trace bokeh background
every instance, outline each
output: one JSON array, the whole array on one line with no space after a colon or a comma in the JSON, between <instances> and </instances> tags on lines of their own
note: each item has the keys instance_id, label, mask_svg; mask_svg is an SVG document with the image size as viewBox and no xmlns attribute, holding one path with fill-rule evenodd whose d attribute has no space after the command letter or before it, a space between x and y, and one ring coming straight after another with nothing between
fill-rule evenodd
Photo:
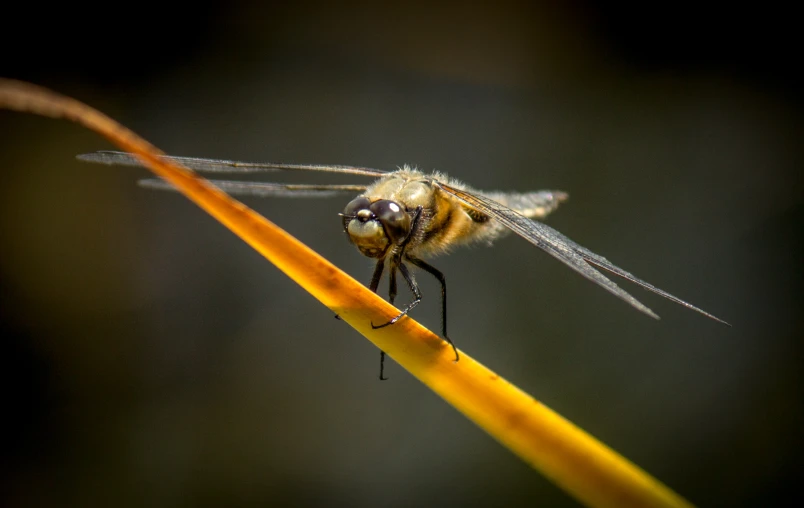
<instances>
[{"instance_id":1,"label":"bokeh background","mask_svg":"<svg viewBox=\"0 0 804 508\"><path fill-rule=\"evenodd\" d=\"M139 2L98 11L20 5L10 6L3 33L0 75L31 80L87 101L172 154L245 160L348 164L391 169L406 163L447 172L485 190L562 189L572 196L548 223L621 267L735 324L730 329L624 283L664 319L651 321L515 236L432 260L449 278L451 335L460 347L702 506L784 506L800 493L804 389L802 377L802 134L800 47L793 15L766 7L709 9L692 2L659 3L637 9L578 2L562 4L361 4L213 2L185 4ZM142 190L134 184L147 171L80 164L73 155L112 147L100 137L67 123L0 111L0 288L4 506L576 506L575 502L436 397L391 361L386 382L378 382L378 351L229 232L178 195ZM358 278L368 282L372 264L345 241L337 215L348 199L244 201ZM428 326L438 328L438 285L422 276L425 299L414 316ZM290 175L293 181L322 181L316 175Z\"/></svg>"}]
</instances>

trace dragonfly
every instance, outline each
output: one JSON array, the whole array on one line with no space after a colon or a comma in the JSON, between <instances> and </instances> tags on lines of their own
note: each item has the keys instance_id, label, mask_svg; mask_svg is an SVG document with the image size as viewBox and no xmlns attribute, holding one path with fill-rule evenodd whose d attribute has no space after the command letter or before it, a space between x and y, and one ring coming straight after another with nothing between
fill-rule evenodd
<instances>
[{"instance_id":1,"label":"dragonfly","mask_svg":"<svg viewBox=\"0 0 804 508\"><path fill-rule=\"evenodd\" d=\"M366 185L294 184L242 181L210 180L213 185L230 194L264 197L293 197L318 198L357 192L357 196L348 203L340 214L343 228L349 239L363 255L377 261L368 287L375 293L386 270L389 282L389 300L392 305L397 297L397 274L401 275L414 298L389 322L371 326L376 329L392 325L404 317L422 301L422 294L409 263L436 278L441 288L441 336L453 349L455 361L459 360L458 350L447 334L447 291L445 275L422 258L446 253L456 246L474 243L489 243L511 231L546 252L578 273L650 317L659 319L658 315L599 271L604 270L720 323L730 326L727 322L623 270L540 221L556 209L569 196L564 192L546 190L522 193L478 191L440 172L426 173L407 166L390 171L354 166L240 162L229 160L168 156L162 156L166 160L196 171L215 174L250 173L277 171L307 171L343 174L375 178L374 182ZM76 156L81 161L110 165L144 166L136 156L125 152L100 151ZM176 190L162 179L143 179L138 184L151 189ZM380 353L380 379L384 379L385 352Z\"/></svg>"}]
</instances>

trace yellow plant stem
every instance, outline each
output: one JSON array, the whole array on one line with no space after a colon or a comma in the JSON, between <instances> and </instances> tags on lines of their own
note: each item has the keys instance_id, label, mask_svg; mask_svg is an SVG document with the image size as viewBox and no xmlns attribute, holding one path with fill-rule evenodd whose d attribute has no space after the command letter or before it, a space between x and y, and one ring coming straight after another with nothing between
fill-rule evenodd
<instances>
[{"instance_id":1,"label":"yellow plant stem","mask_svg":"<svg viewBox=\"0 0 804 508\"><path fill-rule=\"evenodd\" d=\"M160 159L162 152L120 124L85 104L37 86L17 81L0 79L0 107L75 121L99 133L124 150L135 154L156 174L173 184L190 199L226 226L416 377L500 442L583 503L592 506L619 508L634 507L689 507L689 503L640 469L574 425L463 353L459 362L455 362L452 350L442 339L408 317L386 328L373 329L371 323L387 322L399 312L395 308L274 224L216 188L190 170Z\"/></svg>"}]
</instances>

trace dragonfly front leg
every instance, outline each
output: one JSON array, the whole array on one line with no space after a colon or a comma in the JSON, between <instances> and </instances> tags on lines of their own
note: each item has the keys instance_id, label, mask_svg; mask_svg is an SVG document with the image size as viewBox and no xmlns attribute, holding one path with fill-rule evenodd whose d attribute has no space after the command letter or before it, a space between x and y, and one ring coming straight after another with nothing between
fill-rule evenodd
<instances>
[{"instance_id":1,"label":"dragonfly front leg","mask_svg":"<svg viewBox=\"0 0 804 508\"><path fill-rule=\"evenodd\" d=\"M372 322L372 329L379 329L394 324L420 303L422 296L417 283L413 275L404 263L399 262L398 265L399 270L409 287L414 296L413 301L409 304L395 317L388 322L380 325L374 325Z\"/></svg>"},{"instance_id":2,"label":"dragonfly front leg","mask_svg":"<svg viewBox=\"0 0 804 508\"><path fill-rule=\"evenodd\" d=\"M406 247L419 231L423 208L420 204L414 212L410 230L404 240L399 246L397 251L392 255L391 266L390 292L393 296L390 300L393 305L393 299L396 295L396 287L395 272L398 267L409 288L414 295L414 300L398 315L388 322L380 325L374 325L372 322L372 328L376 329L385 327L395 323L417 305L418 305L422 298L421 293L413 275L408 270L402 261L402 256L404 255Z\"/></svg>"},{"instance_id":3,"label":"dragonfly front leg","mask_svg":"<svg viewBox=\"0 0 804 508\"><path fill-rule=\"evenodd\" d=\"M370 283L369 288L372 292L376 293L384 270L384 259L380 259L377 263ZM390 280L389 281L389 298L392 305L396 294L396 287L395 268L392 264L389 271ZM388 380L384 376L384 369L385 351L380 351L380 369L379 380Z\"/></svg>"},{"instance_id":4,"label":"dragonfly front leg","mask_svg":"<svg viewBox=\"0 0 804 508\"><path fill-rule=\"evenodd\" d=\"M389 301L393 306L397 293L396 267L393 263L389 267ZM384 351L380 351L380 369L379 380L387 380L388 378L384 377L384 363L386 355Z\"/></svg>"},{"instance_id":5,"label":"dragonfly front leg","mask_svg":"<svg viewBox=\"0 0 804 508\"><path fill-rule=\"evenodd\" d=\"M375 266L371 281L370 280L369 288L372 292L376 293L380 281L384 270L384 259L380 259Z\"/></svg>"}]
</instances>

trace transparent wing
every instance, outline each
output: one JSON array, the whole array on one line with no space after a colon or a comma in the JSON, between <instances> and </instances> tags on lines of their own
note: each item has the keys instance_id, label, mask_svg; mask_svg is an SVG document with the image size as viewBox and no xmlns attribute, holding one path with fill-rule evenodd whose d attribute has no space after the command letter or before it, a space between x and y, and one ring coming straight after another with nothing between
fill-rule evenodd
<instances>
[{"instance_id":1,"label":"transparent wing","mask_svg":"<svg viewBox=\"0 0 804 508\"><path fill-rule=\"evenodd\" d=\"M592 267L592 265L607 270L661 296L714 320L730 326L727 322L644 281L614 265L604 258L579 245L557 231L539 222L534 221L499 203L488 198L452 187L441 182L433 182L439 188L473 208L493 218L514 232L538 247L544 250L582 275L651 317L660 318L654 312Z\"/></svg>"},{"instance_id":2,"label":"transparent wing","mask_svg":"<svg viewBox=\"0 0 804 508\"><path fill-rule=\"evenodd\" d=\"M359 193L365 191L367 187L359 185L321 185L287 184L256 182L210 180L208 181L220 189L232 195L264 197L287 197L302 198L306 197L317 198ZM140 186L152 189L174 191L178 190L163 179L144 179L137 182Z\"/></svg>"},{"instance_id":3,"label":"transparent wing","mask_svg":"<svg viewBox=\"0 0 804 508\"><path fill-rule=\"evenodd\" d=\"M170 156L163 156L164 159L177 163L183 166L200 172L219 173L242 173L280 171L310 171L325 172L377 177L386 175L388 172L376 169L350 166L285 164L275 163L255 163L226 160ZM114 165L132 166L139 167L144 165L133 155L125 152L109 151L99 151L91 153L78 155L77 159L86 162Z\"/></svg>"}]
</instances>

